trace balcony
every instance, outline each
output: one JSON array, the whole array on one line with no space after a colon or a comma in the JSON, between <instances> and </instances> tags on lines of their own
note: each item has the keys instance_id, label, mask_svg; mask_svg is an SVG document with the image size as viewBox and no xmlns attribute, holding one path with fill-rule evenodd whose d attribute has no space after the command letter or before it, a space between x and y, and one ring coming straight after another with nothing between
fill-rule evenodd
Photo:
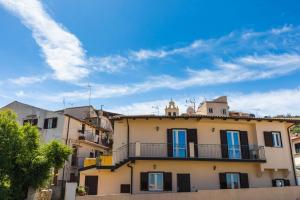
<instances>
[{"instance_id":1,"label":"balcony","mask_svg":"<svg viewBox=\"0 0 300 200\"><path fill-rule=\"evenodd\" d=\"M225 161L248 162L266 162L264 146L254 145L235 145L207 144L199 144L195 145L191 142L188 147L180 147L172 146L172 144L160 143L141 143L137 142L129 144L129 150L127 145L121 147L113 152L113 164L117 165L127 160L191 160L214 161Z\"/></svg>"},{"instance_id":2,"label":"balcony","mask_svg":"<svg viewBox=\"0 0 300 200\"><path fill-rule=\"evenodd\" d=\"M86 131L82 132L80 129L79 132L80 134L78 139L81 140L85 140L91 142L93 142L99 144L100 140L99 135L97 135L94 133L90 131Z\"/></svg>"},{"instance_id":3,"label":"balcony","mask_svg":"<svg viewBox=\"0 0 300 200\"><path fill-rule=\"evenodd\" d=\"M234 145L208 144L199 144L195 145L191 142L188 147L182 146L173 146L172 144L160 143L138 143L131 143L129 147L129 158L142 159L174 159L183 160L187 159L196 160L221 160L240 161L238 160L247 161L260 161L264 162L266 160L265 155L264 147L256 145Z\"/></svg>"}]
</instances>

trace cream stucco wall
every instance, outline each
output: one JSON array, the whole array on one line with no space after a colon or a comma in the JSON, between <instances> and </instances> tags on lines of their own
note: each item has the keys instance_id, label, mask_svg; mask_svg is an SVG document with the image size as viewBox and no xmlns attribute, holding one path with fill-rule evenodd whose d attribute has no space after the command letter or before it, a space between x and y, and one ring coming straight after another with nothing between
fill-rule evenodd
<instances>
[{"instance_id":1,"label":"cream stucco wall","mask_svg":"<svg viewBox=\"0 0 300 200\"><path fill-rule=\"evenodd\" d=\"M75 200L155 200L159 199L168 200L183 200L181 199L197 200L201 199L208 200L242 200L240 199L247 200L295 200L300 198L300 187L295 186L293 187L271 188L251 188L247 189L225 190L204 190L196 192L186 193L178 193L148 194L128 195L124 194L120 195L93 196L77 196Z\"/></svg>"},{"instance_id":2,"label":"cream stucco wall","mask_svg":"<svg viewBox=\"0 0 300 200\"><path fill-rule=\"evenodd\" d=\"M194 161L136 161L133 165L133 194L148 193L152 193L150 192L140 191L140 172L172 172L172 176L173 192L176 192L177 184L177 173L189 173L191 177L191 191L213 189L219 189L219 173L227 172L248 173L249 179L249 184L250 188L268 187L272 187L272 179L278 178L289 179L294 186L293 175L291 174L286 174L283 172L279 171L275 174L271 173L267 170L260 174L259 164L257 163L222 162ZM111 194L116 194L120 193L120 184L130 184L130 169L125 165L113 172L109 170L98 170L94 169L83 171L81 173L80 185L84 185L84 177L87 175L95 175L99 176L98 181L98 195Z\"/></svg>"}]
</instances>

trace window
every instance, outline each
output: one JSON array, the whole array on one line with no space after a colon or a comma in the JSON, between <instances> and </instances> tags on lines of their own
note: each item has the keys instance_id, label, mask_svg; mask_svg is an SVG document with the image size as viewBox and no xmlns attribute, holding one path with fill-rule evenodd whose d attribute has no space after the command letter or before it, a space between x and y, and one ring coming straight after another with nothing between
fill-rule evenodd
<instances>
[{"instance_id":1,"label":"window","mask_svg":"<svg viewBox=\"0 0 300 200\"><path fill-rule=\"evenodd\" d=\"M295 151L296 153L300 153L300 143L296 143L295 146Z\"/></svg>"},{"instance_id":2,"label":"window","mask_svg":"<svg viewBox=\"0 0 300 200\"><path fill-rule=\"evenodd\" d=\"M287 179L273 179L272 182L272 186L275 187L281 187L290 186L290 181Z\"/></svg>"},{"instance_id":3,"label":"window","mask_svg":"<svg viewBox=\"0 0 300 200\"><path fill-rule=\"evenodd\" d=\"M44 122L44 129L49 129L58 127L57 126L57 117L53 117L55 118L46 118Z\"/></svg>"},{"instance_id":4,"label":"window","mask_svg":"<svg viewBox=\"0 0 300 200\"><path fill-rule=\"evenodd\" d=\"M168 112L168 116L171 116L171 112Z\"/></svg>"},{"instance_id":5,"label":"window","mask_svg":"<svg viewBox=\"0 0 300 200\"><path fill-rule=\"evenodd\" d=\"M32 119L27 119L23 120L23 124L24 126L27 122L28 123L34 126L37 126L38 122L38 119L36 118Z\"/></svg>"},{"instance_id":6,"label":"window","mask_svg":"<svg viewBox=\"0 0 300 200\"><path fill-rule=\"evenodd\" d=\"M226 179L227 189L236 189L240 188L240 178L238 173L226 173Z\"/></svg>"},{"instance_id":7,"label":"window","mask_svg":"<svg viewBox=\"0 0 300 200\"><path fill-rule=\"evenodd\" d=\"M130 193L130 184L121 184L120 187L120 193Z\"/></svg>"},{"instance_id":8,"label":"window","mask_svg":"<svg viewBox=\"0 0 300 200\"><path fill-rule=\"evenodd\" d=\"M227 135L228 149L228 157L231 159L240 159L241 157L240 141L239 136L239 132L237 131L227 131Z\"/></svg>"},{"instance_id":9,"label":"window","mask_svg":"<svg viewBox=\"0 0 300 200\"><path fill-rule=\"evenodd\" d=\"M176 112L173 112L173 116L176 116Z\"/></svg>"},{"instance_id":10,"label":"window","mask_svg":"<svg viewBox=\"0 0 300 200\"><path fill-rule=\"evenodd\" d=\"M163 173L149 173L149 177L147 178L149 178L148 186L149 191L163 191Z\"/></svg>"},{"instance_id":11,"label":"window","mask_svg":"<svg viewBox=\"0 0 300 200\"><path fill-rule=\"evenodd\" d=\"M84 134L85 132L85 124L82 124L81 132Z\"/></svg>"},{"instance_id":12,"label":"window","mask_svg":"<svg viewBox=\"0 0 300 200\"><path fill-rule=\"evenodd\" d=\"M281 134L280 132L269 132L265 131L264 134L265 146L268 147L282 147L282 143Z\"/></svg>"},{"instance_id":13,"label":"window","mask_svg":"<svg viewBox=\"0 0 300 200\"><path fill-rule=\"evenodd\" d=\"M227 113L227 110L225 109L221 109L221 113L224 115L228 114Z\"/></svg>"},{"instance_id":14,"label":"window","mask_svg":"<svg viewBox=\"0 0 300 200\"><path fill-rule=\"evenodd\" d=\"M173 132L173 156L176 157L186 157L187 153L187 137L186 130L182 130L174 129Z\"/></svg>"},{"instance_id":15,"label":"window","mask_svg":"<svg viewBox=\"0 0 300 200\"><path fill-rule=\"evenodd\" d=\"M276 182L276 187L283 187L284 185L284 180L280 179L275 180Z\"/></svg>"},{"instance_id":16,"label":"window","mask_svg":"<svg viewBox=\"0 0 300 200\"><path fill-rule=\"evenodd\" d=\"M213 108L209 108L208 111L209 113L213 113Z\"/></svg>"},{"instance_id":17,"label":"window","mask_svg":"<svg viewBox=\"0 0 300 200\"><path fill-rule=\"evenodd\" d=\"M282 145L281 136L279 132L272 132L273 143L273 147L282 147Z\"/></svg>"}]
</instances>

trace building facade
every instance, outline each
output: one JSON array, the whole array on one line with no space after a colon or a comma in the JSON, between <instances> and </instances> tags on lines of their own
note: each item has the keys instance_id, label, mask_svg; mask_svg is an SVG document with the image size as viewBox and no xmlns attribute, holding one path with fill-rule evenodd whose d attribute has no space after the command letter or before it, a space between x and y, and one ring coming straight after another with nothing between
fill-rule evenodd
<instances>
[{"instance_id":1,"label":"building facade","mask_svg":"<svg viewBox=\"0 0 300 200\"><path fill-rule=\"evenodd\" d=\"M186 192L211 189L248 188L297 185L289 135L289 128L300 121L284 119L270 119L260 118L199 115L185 116L149 116L114 116L114 142L111 163L90 165L80 170L80 185L85 186L89 195L96 195L126 193L133 193L131 194L158 192Z\"/></svg>"},{"instance_id":2,"label":"building facade","mask_svg":"<svg viewBox=\"0 0 300 200\"><path fill-rule=\"evenodd\" d=\"M40 138L43 143L47 143L53 140L57 140L67 145L73 149L73 153L65 163L64 168L54 171L53 184L52 186L54 199L60 199L61 195L64 190L64 186L65 182L78 182L79 178L78 169L84 167L84 160L87 158L94 158L102 154L106 154L110 151L112 143L112 127L109 120L105 120L105 117L97 117L93 108L89 106L65 109L58 111L51 111L14 101L0 109L10 109L17 114L17 120L20 125L23 125L29 123L36 126L39 130L40 134ZM89 113L83 112L88 109Z\"/></svg>"}]
</instances>

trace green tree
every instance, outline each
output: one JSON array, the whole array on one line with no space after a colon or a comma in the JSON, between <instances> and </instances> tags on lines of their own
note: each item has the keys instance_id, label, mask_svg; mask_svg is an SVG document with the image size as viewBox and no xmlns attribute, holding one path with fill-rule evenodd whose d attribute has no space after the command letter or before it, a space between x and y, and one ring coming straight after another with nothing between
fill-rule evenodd
<instances>
[{"instance_id":1,"label":"green tree","mask_svg":"<svg viewBox=\"0 0 300 200\"><path fill-rule=\"evenodd\" d=\"M300 124L296 124L298 125L294 125L296 126L292 128L291 133L293 134L297 134L298 133L299 135L300 131Z\"/></svg>"},{"instance_id":2,"label":"green tree","mask_svg":"<svg viewBox=\"0 0 300 200\"><path fill-rule=\"evenodd\" d=\"M51 169L55 168L57 169L61 168L71 153L71 149L65 145L57 141L53 141L47 144L41 144L40 141L38 129L34 126L27 124L23 126L18 125L15 114L9 110L4 111L0 111L0 199L19 199L21 200L26 198L28 189L29 187L38 188L44 185L51 175Z\"/></svg>"}]
</instances>

